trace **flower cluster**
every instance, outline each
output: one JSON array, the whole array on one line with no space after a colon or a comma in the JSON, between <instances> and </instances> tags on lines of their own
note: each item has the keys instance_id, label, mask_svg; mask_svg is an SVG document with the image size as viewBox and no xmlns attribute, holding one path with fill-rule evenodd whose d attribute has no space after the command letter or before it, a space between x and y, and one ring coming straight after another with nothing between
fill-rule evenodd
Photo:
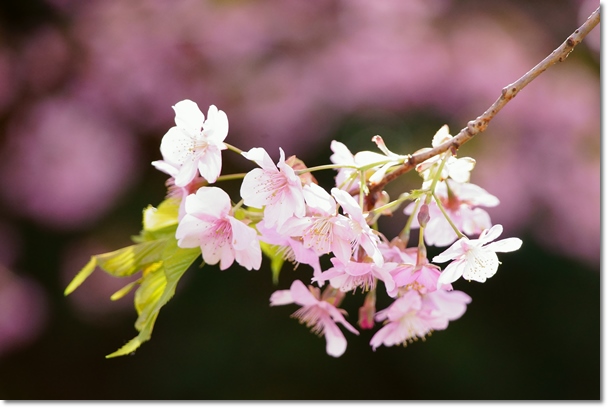
<instances>
[{"instance_id":1,"label":"flower cluster","mask_svg":"<svg viewBox=\"0 0 608 408\"><path fill-rule=\"evenodd\" d=\"M495 241L502 232L502 225L492 225L489 214L482 208L499 205L499 199L469 181L476 162L471 157L458 158L449 150L418 165L416 169L422 180L421 188L391 201L385 191L371 197L369 187L381 182L385 175L407 162L409 156L392 153L379 135L373 138L381 153L365 151L352 154L346 146L336 140L332 142L331 164L310 169L294 156L287 157L281 148L276 165L264 148L256 147L245 152L224 142L228 132L227 114L211 105L206 118L194 102L187 100L174 105L176 126L168 131L161 143L162 160L153 162L154 166L170 175L170 197L180 200L175 238L180 248L199 248L205 263L227 269L235 262L249 270L261 268L263 253L276 260L309 265L313 272L307 287L304 274L292 283L289 290L278 290L270 296L270 306L294 303L302 307L292 315L327 340L327 354L337 357L345 353L347 342L337 323L355 335L359 333L345 318L346 312L338 307L346 294L360 292L365 295L359 314L358 326L362 329L372 329L377 321L385 323L369 341L372 348L405 344L447 327L449 322L461 317L472 299L463 292L452 289L452 284L460 278L482 282L496 274L499 263L496 253L518 250L522 240L511 238ZM257 165L243 177L239 200L233 202L226 192L213 184L221 182L222 151L228 148ZM403 210L410 217L400 235L390 240L375 229L377 218L389 214L407 201L412 201ZM318 185L311 172L329 169L337 171L334 186L328 191ZM449 248L431 260L435 263L450 262L443 270L426 258L426 245ZM382 310L376 311L376 292L381 284L392 303ZM433 138L431 146L435 147L451 139L448 128L444 125ZM411 228L420 228L420 238L417 246L407 247ZM328 256L331 267L322 270L320 258Z\"/></svg>"}]
</instances>

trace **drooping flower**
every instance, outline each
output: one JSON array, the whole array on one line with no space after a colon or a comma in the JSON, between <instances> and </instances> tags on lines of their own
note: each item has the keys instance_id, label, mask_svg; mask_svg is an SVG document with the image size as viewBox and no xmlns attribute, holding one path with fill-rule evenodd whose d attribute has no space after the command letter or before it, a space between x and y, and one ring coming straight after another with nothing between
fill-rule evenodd
<instances>
[{"instance_id":1,"label":"drooping flower","mask_svg":"<svg viewBox=\"0 0 608 408\"><path fill-rule=\"evenodd\" d=\"M222 166L221 151L227 148L223 142L228 132L228 120L226 114L214 105L210 105L206 119L196 103L190 100L184 100L177 103L173 108L176 114L175 119L176 126L172 127L163 137L160 148L164 160L153 162L156 167L164 171L162 162L166 162L171 167L178 169L174 176L176 186L185 186L195 178L198 172L210 183L215 182L220 175Z\"/></svg>"},{"instance_id":2,"label":"drooping flower","mask_svg":"<svg viewBox=\"0 0 608 408\"><path fill-rule=\"evenodd\" d=\"M266 151L262 148L253 148L247 152L241 154L249 160L256 162L261 168L253 169L245 176L241 186L240 193L246 205L256 208L264 208L264 217L266 221L266 226L270 228L276 225L280 226L289 218L293 216L300 217L305 216L306 208L302 190L302 182L291 167L285 163L285 154L280 147L280 160L276 166Z\"/></svg>"},{"instance_id":3,"label":"drooping flower","mask_svg":"<svg viewBox=\"0 0 608 408\"><path fill-rule=\"evenodd\" d=\"M365 292L375 289L377 280L383 281L388 294L395 290L395 283L391 271L398 265L395 263L384 263L381 267L371 262L358 262L352 261L344 262L335 257L331 259L333 266L312 280L314 281L321 280L329 280L331 286L345 292L351 291L360 288Z\"/></svg>"},{"instance_id":4,"label":"drooping flower","mask_svg":"<svg viewBox=\"0 0 608 408\"><path fill-rule=\"evenodd\" d=\"M422 294L432 292L437 289L437 282L441 273L441 269L435 265L431 264L425 260L418 264L400 264L391 271L395 285L393 291L388 294L394 298L400 290L415 290ZM447 291L452 289L451 285L446 285L442 288Z\"/></svg>"},{"instance_id":5,"label":"drooping flower","mask_svg":"<svg viewBox=\"0 0 608 408\"><path fill-rule=\"evenodd\" d=\"M397 299L387 308L376 314L376 321L382 321L386 320L386 324L371 338L370 343L374 351L382 344L388 347L401 344L405 345L409 342L413 342L419 338L424 339L432 330L442 330L447 328L449 322L460 318L466 310L466 305L472 301L470 297L463 292L438 290L424 295L415 290L410 290Z\"/></svg>"},{"instance_id":6,"label":"drooping flower","mask_svg":"<svg viewBox=\"0 0 608 408\"><path fill-rule=\"evenodd\" d=\"M380 266L384 261L382 254L378 248L379 238L369 226L361 208L352 196L346 192L337 188L332 188L331 192L333 196L351 220L351 224L354 235L353 246L353 253L357 253L360 247L372 258L373 262Z\"/></svg>"},{"instance_id":7,"label":"drooping flower","mask_svg":"<svg viewBox=\"0 0 608 408\"><path fill-rule=\"evenodd\" d=\"M338 322L351 332L358 335L358 331L344 318L345 311L324 300L322 300L318 288L311 287L307 288L301 281L297 280L291 284L290 290L282 290L276 291L271 295L270 302L270 306L284 305L294 303L303 306L291 315L311 328L312 332L319 335L324 335L326 340L326 350L327 354L334 357L338 357L342 355L346 349L347 343L346 339L337 325Z\"/></svg>"},{"instance_id":8,"label":"drooping flower","mask_svg":"<svg viewBox=\"0 0 608 408\"><path fill-rule=\"evenodd\" d=\"M503 228L501 224L496 224L488 230L484 230L480 235L478 239L469 239L465 237L460 239L440 254L433 258L433 262L441 263L453 260L443 271L438 280L438 288L442 285L451 283L462 277L468 280L472 280L480 282L484 282L495 274L500 263L496 254L498 252L511 252L520 248L522 244L521 238L508 238L493 242L497 238L502 234Z\"/></svg>"},{"instance_id":9,"label":"drooping flower","mask_svg":"<svg viewBox=\"0 0 608 408\"><path fill-rule=\"evenodd\" d=\"M201 187L196 193L188 196L185 203L185 215L179 222L176 234L179 246L183 248L193 248L200 246L205 263L213 265L219 262L221 271L227 269L235 261L248 270L261 268L261 250L256 231L231 215L232 207L228 194L216 187Z\"/></svg>"},{"instance_id":10,"label":"drooping flower","mask_svg":"<svg viewBox=\"0 0 608 408\"><path fill-rule=\"evenodd\" d=\"M319 257L312 248L305 246L301 240L286 234L281 234L277 232L275 228L267 228L265 220L262 220L255 225L261 235L259 238L260 241L276 246L283 259L295 264L294 270L300 263L310 265L313 269L313 276L317 277L322 273Z\"/></svg>"}]
</instances>

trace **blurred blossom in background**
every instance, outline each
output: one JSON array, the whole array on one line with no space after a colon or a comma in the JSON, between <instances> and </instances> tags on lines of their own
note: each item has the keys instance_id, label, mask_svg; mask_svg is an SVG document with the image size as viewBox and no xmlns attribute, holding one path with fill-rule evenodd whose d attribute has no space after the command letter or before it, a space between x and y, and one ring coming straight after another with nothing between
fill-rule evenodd
<instances>
[{"instance_id":1,"label":"blurred blossom in background","mask_svg":"<svg viewBox=\"0 0 608 408\"><path fill-rule=\"evenodd\" d=\"M0 395L7 399L170 398L310 398L317 399L348 398L348 394L317 389L317 394L299 394L280 382L260 388L257 384L230 395L220 384L212 391L184 385L144 391L143 385L128 390L112 380L119 367L147 367L155 342L170 349L180 343L179 335L160 329L169 320L162 311L153 338L136 355L117 362L102 358L134 335L132 298L110 303L109 295L125 284L98 272L69 298L63 298L63 288L92 255L127 245L129 236L138 233L142 208L163 200L165 178L148 163L160 159L159 140L173 124L173 105L184 98L196 101L203 111L212 103L227 113L231 125L227 141L244 150L257 146L276 153L280 147L311 165L329 162L331 139L343 141L353 152L373 148L371 137L380 133L391 150L405 154L430 145L434 132L446 123L454 135L495 101L503 87L519 78L553 50L598 6L598 0L524 1L499 2L432 0L267 1L137 0L9 0L0 4L0 333L0 364L8 368L0 380ZM471 180L498 197L502 204L488 210L493 222L505 225L505 236L518 236L552 262L537 262L518 276L535 276L538 283L559 275L549 264L568 269L563 282L590 281L579 305L593 330L582 347L578 340L563 346L590 349L589 365L568 367L536 388L461 389L426 395L424 389L391 393L370 391L369 399L516 398L599 398L598 344L600 240L600 91L599 26L562 62L536 79L499 113L486 132L461 148L460 154L478 160ZM184 334L203 321L204 279L188 278L178 287L195 298L196 311L175 306ZM231 274L260 284L252 298L260 318L269 312L270 274L263 270L255 277L230 269L217 279L218 286ZM285 316L280 316L297 341L312 343L300 355L305 360L322 345ZM365 336L348 340L362 368L385 351L372 353ZM36 375L27 383L24 377L44 364L67 365L63 373L43 386ZM174 374L195 376L236 362L219 359L201 366L178 369ZM587 386L559 388L571 368L588 372ZM420 183L413 173L388 186L392 197ZM226 152L224 171L249 171L245 161ZM492 317L483 301L473 295L472 308L487 309L470 327L483 326ZM96 369L102 378L97 384L76 383L79 372ZM559 323L551 308L540 309L534 301L521 308L537 310L540 318ZM395 350L404 359L433 342ZM401 228L391 219L382 225L387 236L394 236ZM179 357L163 350L167 359L191 358L201 350L195 347ZM109 340L98 347L95 333L109 333ZM538 366L560 354L556 353L527 363ZM502 291L499 273L488 290ZM541 296L542 287L530 287L530 299ZM233 314L245 310L234 298ZM510 280L507 258L502 279ZM208 341L225 341L206 331ZM327 364L325 357L314 355L319 364ZM67 344L80 343L67 354ZM321 179L331 183L332 173Z\"/></svg>"}]
</instances>

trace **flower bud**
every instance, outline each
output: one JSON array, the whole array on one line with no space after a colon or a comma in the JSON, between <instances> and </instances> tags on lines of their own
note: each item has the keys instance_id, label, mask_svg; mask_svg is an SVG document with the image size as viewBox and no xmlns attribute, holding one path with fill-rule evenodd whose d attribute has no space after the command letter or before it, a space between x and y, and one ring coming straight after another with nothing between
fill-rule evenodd
<instances>
[{"instance_id":1,"label":"flower bud","mask_svg":"<svg viewBox=\"0 0 608 408\"><path fill-rule=\"evenodd\" d=\"M423 204L420 208L417 218L420 226L425 229L427 223L430 219L429 212L429 208L427 204Z\"/></svg>"},{"instance_id":2,"label":"flower bud","mask_svg":"<svg viewBox=\"0 0 608 408\"><path fill-rule=\"evenodd\" d=\"M376 299L375 290L370 290L366 296L363 305L359 309L359 315L358 324L361 329L372 329L374 326L374 316L376 312L376 305L375 307Z\"/></svg>"}]
</instances>

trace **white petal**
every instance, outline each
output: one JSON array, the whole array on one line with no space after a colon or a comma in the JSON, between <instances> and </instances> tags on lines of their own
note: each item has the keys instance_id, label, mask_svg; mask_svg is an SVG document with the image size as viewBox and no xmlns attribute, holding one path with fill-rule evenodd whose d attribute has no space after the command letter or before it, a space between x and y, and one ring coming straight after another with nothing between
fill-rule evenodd
<instances>
[{"instance_id":1,"label":"white petal","mask_svg":"<svg viewBox=\"0 0 608 408\"><path fill-rule=\"evenodd\" d=\"M177 127L172 127L163 137L161 141L160 150L164 160L176 167L178 167L184 163L193 153L195 145L195 139Z\"/></svg>"},{"instance_id":2,"label":"white petal","mask_svg":"<svg viewBox=\"0 0 608 408\"><path fill-rule=\"evenodd\" d=\"M177 103L173 108L176 114L175 118L175 122L178 127L187 131L192 136L197 136L200 132L205 119L203 114L196 103L190 100L184 100Z\"/></svg>"},{"instance_id":3,"label":"white petal","mask_svg":"<svg viewBox=\"0 0 608 408\"><path fill-rule=\"evenodd\" d=\"M501 240L488 244L485 248L494 252L510 252L518 250L522 244L522 240L518 238L508 238Z\"/></svg>"},{"instance_id":4,"label":"white petal","mask_svg":"<svg viewBox=\"0 0 608 408\"><path fill-rule=\"evenodd\" d=\"M493 241L501 235L503 231L503 229L502 225L498 224L497 224L493 226L488 230L483 230L478 239L476 240L478 245L482 245L489 242Z\"/></svg>"},{"instance_id":5,"label":"white petal","mask_svg":"<svg viewBox=\"0 0 608 408\"><path fill-rule=\"evenodd\" d=\"M463 274L467 266L467 262L464 260L459 260L451 263L443 270L438 279L437 286L438 288L445 284L450 284L454 282L460 278Z\"/></svg>"},{"instance_id":6,"label":"white petal","mask_svg":"<svg viewBox=\"0 0 608 408\"><path fill-rule=\"evenodd\" d=\"M220 147L225 148L222 142L223 142L227 135L229 126L227 116L223 111L217 109L216 105L211 105L208 111L207 119L203 124L203 134L205 138L211 144L217 145Z\"/></svg>"},{"instance_id":7,"label":"white petal","mask_svg":"<svg viewBox=\"0 0 608 408\"><path fill-rule=\"evenodd\" d=\"M465 251L462 244L469 240L466 238L462 238L457 241L444 251L433 258L431 262L442 263L460 257L465 254Z\"/></svg>"},{"instance_id":8,"label":"white petal","mask_svg":"<svg viewBox=\"0 0 608 408\"><path fill-rule=\"evenodd\" d=\"M437 131L432 140L432 147L436 147L442 144L447 141L452 139L452 137L449 132L449 128L447 124L445 125L444 125Z\"/></svg>"},{"instance_id":9,"label":"white petal","mask_svg":"<svg viewBox=\"0 0 608 408\"><path fill-rule=\"evenodd\" d=\"M262 148L253 148L246 152L242 152L242 155L247 159L253 161L257 164L263 169L265 170L277 172L276 166L266 151Z\"/></svg>"},{"instance_id":10,"label":"white petal","mask_svg":"<svg viewBox=\"0 0 608 408\"><path fill-rule=\"evenodd\" d=\"M475 248L468 252L466 259L466 266L462 276L467 280L472 280L480 282L484 282L495 274L499 265L499 261L496 253L485 248Z\"/></svg>"}]
</instances>

